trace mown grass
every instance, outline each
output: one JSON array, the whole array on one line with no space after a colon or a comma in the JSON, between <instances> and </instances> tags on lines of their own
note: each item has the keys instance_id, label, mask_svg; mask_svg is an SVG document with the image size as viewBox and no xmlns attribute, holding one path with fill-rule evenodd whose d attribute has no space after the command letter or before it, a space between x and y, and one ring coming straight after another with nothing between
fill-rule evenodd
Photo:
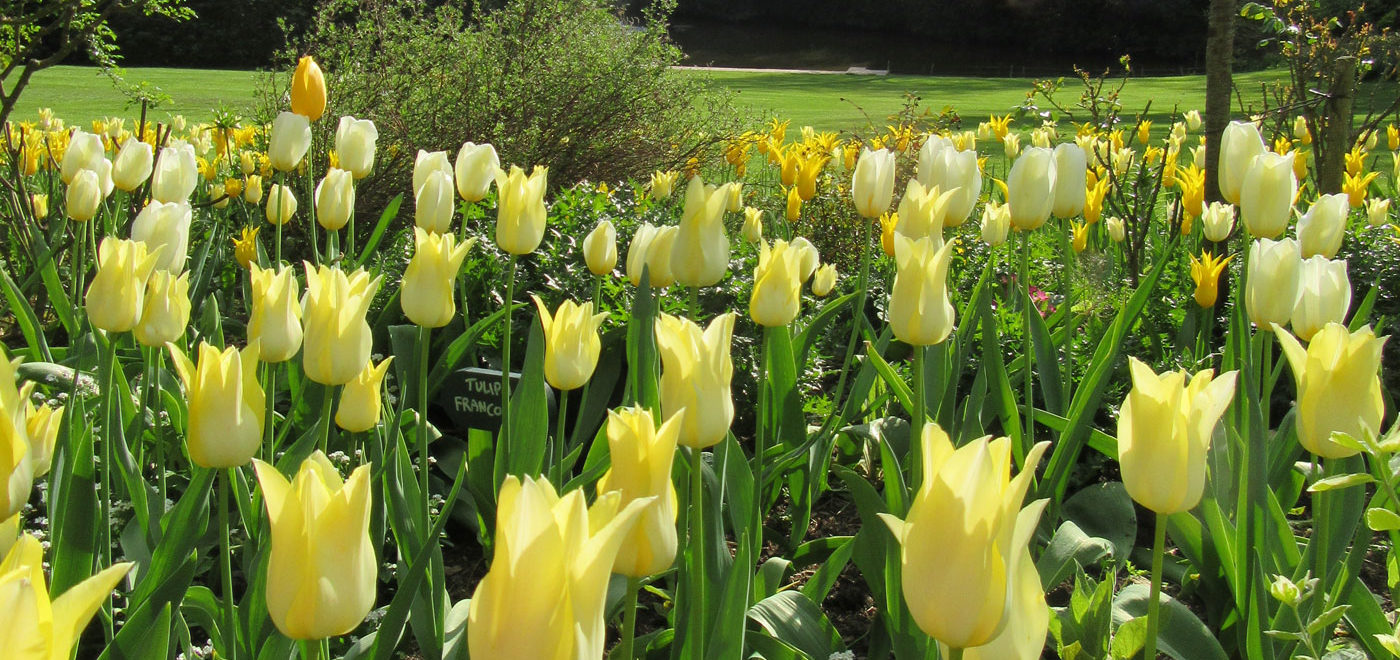
<instances>
[{"instance_id":1,"label":"mown grass","mask_svg":"<svg viewBox=\"0 0 1400 660\"><path fill-rule=\"evenodd\" d=\"M856 75L717 71L687 72L683 75L701 75L734 91L738 107L759 117L777 116L791 119L793 126L810 125L820 130L882 130L888 117L905 105L907 93L918 96L921 107L938 112L949 106L974 125L989 115L1011 113L1024 99L1033 81L1028 78L996 78ZM131 68L124 75L129 84L148 84L171 98L151 115L159 120L179 113L192 120L206 120L222 105L236 112L246 112L254 106L260 72L158 68ZM35 119L40 107L50 107L65 120L82 125L109 115L135 116L139 112L106 76L92 67L56 67L39 72L20 98L12 120ZM1158 122L1154 132L1167 130L1166 119L1176 109L1204 108L1204 76L1135 78L1124 88L1121 99L1126 115L1132 116L1151 105L1148 118ZM1263 86L1285 79L1279 70L1238 74L1235 79L1245 107L1262 108ZM1060 95L1062 104L1076 103L1081 89L1076 78L1068 78ZM1368 85L1358 96L1358 116L1363 116L1373 91ZM1398 90L1377 88L1376 103L1392 100Z\"/></svg>"}]
</instances>

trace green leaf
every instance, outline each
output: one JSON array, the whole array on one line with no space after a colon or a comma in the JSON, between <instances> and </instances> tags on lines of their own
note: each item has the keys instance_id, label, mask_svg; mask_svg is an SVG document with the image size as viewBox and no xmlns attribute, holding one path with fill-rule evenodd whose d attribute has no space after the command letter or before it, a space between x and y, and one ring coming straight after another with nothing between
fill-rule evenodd
<instances>
[{"instance_id":1,"label":"green leaf","mask_svg":"<svg viewBox=\"0 0 1400 660\"><path fill-rule=\"evenodd\" d=\"M444 350L432 352L434 364L429 373L429 396L432 397L440 388L447 376L476 344L485 331L500 324L502 318L506 313L506 307L502 308L478 321L456 338ZM401 360L407 360L410 365L414 357L411 353L402 357L396 358L396 364ZM510 306L513 311L525 306L524 302Z\"/></svg>"},{"instance_id":2,"label":"green leaf","mask_svg":"<svg viewBox=\"0 0 1400 660\"><path fill-rule=\"evenodd\" d=\"M1130 620L1120 625L1114 634L1111 643L1111 649L1112 657L1116 659L1128 660L1135 657L1142 650L1146 640L1147 617L1139 617Z\"/></svg>"},{"instance_id":3,"label":"green leaf","mask_svg":"<svg viewBox=\"0 0 1400 660\"><path fill-rule=\"evenodd\" d=\"M1112 543L1104 539L1090 536L1072 521L1066 520L1055 533L1037 563L1037 570L1041 577L1043 587L1048 590L1052 589L1073 573L1075 566L1088 566L1111 554L1114 550Z\"/></svg>"},{"instance_id":4,"label":"green leaf","mask_svg":"<svg viewBox=\"0 0 1400 660\"><path fill-rule=\"evenodd\" d=\"M51 363L53 359L40 320L22 293L4 269L0 269L0 284L3 284L3 292L11 311L10 316L19 326L32 355Z\"/></svg>"},{"instance_id":5,"label":"green leaf","mask_svg":"<svg viewBox=\"0 0 1400 660\"><path fill-rule=\"evenodd\" d=\"M1374 507L1367 510L1366 515L1367 526L1374 531L1389 531L1400 530L1400 515L1386 508Z\"/></svg>"},{"instance_id":6,"label":"green leaf","mask_svg":"<svg viewBox=\"0 0 1400 660\"><path fill-rule=\"evenodd\" d=\"M549 398L550 391L544 379L545 343L541 323L537 316L531 326L522 375L518 387L512 393L509 421L510 429L506 437L507 450L495 458L498 471L497 486L507 473L518 476L535 476L541 474L547 451L550 413ZM504 472L499 470L504 465Z\"/></svg>"},{"instance_id":7,"label":"green leaf","mask_svg":"<svg viewBox=\"0 0 1400 660\"><path fill-rule=\"evenodd\" d=\"M377 248L386 230L396 217L403 200L403 194L401 193L390 200L380 215L372 234L364 246L360 251L360 255L354 264L355 268L363 266L369 257L377 253Z\"/></svg>"},{"instance_id":8,"label":"green leaf","mask_svg":"<svg viewBox=\"0 0 1400 660\"><path fill-rule=\"evenodd\" d=\"M1112 544L1114 557L1123 560L1128 558L1136 543L1138 524L1134 503L1121 482L1108 482L1088 486L1067 499L1063 505L1062 515L1066 520L1074 521L1086 535L1106 540Z\"/></svg>"},{"instance_id":9,"label":"green leaf","mask_svg":"<svg viewBox=\"0 0 1400 660\"><path fill-rule=\"evenodd\" d=\"M829 658L832 653L844 650L840 636L817 604L799 591L783 591L762 600L748 610L748 618L758 624L773 637L788 643L812 658Z\"/></svg>"},{"instance_id":10,"label":"green leaf","mask_svg":"<svg viewBox=\"0 0 1400 660\"><path fill-rule=\"evenodd\" d=\"M1158 648L1160 652L1178 660L1227 660L1228 657L1215 636L1203 622L1187 607L1175 599L1162 594ZM1149 588L1146 584L1135 583L1124 587L1113 600L1113 620L1120 626L1131 619L1145 616L1148 604Z\"/></svg>"},{"instance_id":11,"label":"green leaf","mask_svg":"<svg viewBox=\"0 0 1400 660\"><path fill-rule=\"evenodd\" d=\"M912 418L914 410L914 396L911 389L871 344L867 340L866 345L866 353L869 363L873 364L877 372L887 385L907 414Z\"/></svg>"},{"instance_id":12,"label":"green leaf","mask_svg":"<svg viewBox=\"0 0 1400 660\"><path fill-rule=\"evenodd\" d=\"M1344 474L1320 479L1308 488L1309 492L1316 493L1344 489L1366 484L1372 483L1376 480L1369 474L1356 473L1354 474Z\"/></svg>"}]
</instances>

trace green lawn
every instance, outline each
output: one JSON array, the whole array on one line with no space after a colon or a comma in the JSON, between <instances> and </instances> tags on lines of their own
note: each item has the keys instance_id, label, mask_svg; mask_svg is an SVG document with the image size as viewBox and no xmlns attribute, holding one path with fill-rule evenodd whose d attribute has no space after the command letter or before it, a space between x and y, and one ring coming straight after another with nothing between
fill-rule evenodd
<instances>
[{"instance_id":1,"label":"green lawn","mask_svg":"<svg viewBox=\"0 0 1400 660\"><path fill-rule=\"evenodd\" d=\"M714 71L687 75L703 75L734 90L740 107L759 115L791 118L793 126L811 125L822 130L846 130L885 126L887 116L901 108L906 92L920 96L922 106L936 112L949 105L974 124L990 115L1011 112L1024 98L1032 80L1023 78L990 78L764 73ZM262 72L151 68L127 69L125 79L133 84L149 83L171 98L151 116L161 119L180 113L193 120L208 119L220 103L238 112L251 108ZM91 120L117 114L131 117L137 113L107 77L94 68L56 67L39 72L21 97L12 120L34 119L40 107L49 107L70 123L88 124ZM1127 114L1135 114L1152 101L1150 117L1159 122L1156 130L1164 133L1167 127L1162 120L1176 107L1183 110L1204 107L1204 76L1136 78L1125 87L1122 100ZM1257 104L1262 84L1281 79L1282 73L1273 71L1236 75L1237 87ZM1066 104L1078 99L1078 82L1070 79L1061 93ZM1364 103L1371 96L1364 92L1357 97ZM1394 89L1381 95L1393 98Z\"/></svg>"}]
</instances>

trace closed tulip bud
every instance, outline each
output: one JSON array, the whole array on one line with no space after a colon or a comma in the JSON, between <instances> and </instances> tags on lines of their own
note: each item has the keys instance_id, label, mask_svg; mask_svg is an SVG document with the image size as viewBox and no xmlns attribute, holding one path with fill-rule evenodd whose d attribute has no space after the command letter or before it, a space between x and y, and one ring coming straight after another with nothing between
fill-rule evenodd
<instances>
[{"instance_id":1,"label":"closed tulip bud","mask_svg":"<svg viewBox=\"0 0 1400 660\"><path fill-rule=\"evenodd\" d=\"M1202 118L1200 112L1197 110L1193 109L1185 113L1184 118L1189 130L1194 131L1198 130L1202 123Z\"/></svg>"},{"instance_id":2,"label":"closed tulip bud","mask_svg":"<svg viewBox=\"0 0 1400 660\"><path fill-rule=\"evenodd\" d=\"M1298 242L1292 239L1279 240L1258 239L1248 256L1246 286L1246 310L1252 322L1260 328L1268 328L1271 324L1286 325L1291 318L1298 291L1302 263Z\"/></svg>"},{"instance_id":3,"label":"closed tulip bud","mask_svg":"<svg viewBox=\"0 0 1400 660\"><path fill-rule=\"evenodd\" d=\"M793 321L800 311L800 293L802 282L802 255L801 251L780 238L770 246L765 242L760 244L760 255L754 273L754 284L749 307L750 315L757 324L767 327L782 327Z\"/></svg>"},{"instance_id":4,"label":"closed tulip bud","mask_svg":"<svg viewBox=\"0 0 1400 660\"><path fill-rule=\"evenodd\" d=\"M440 170L431 170L422 185L415 188L415 203L414 220L417 227L436 234L445 234L451 232L451 224L455 210L455 201L452 178Z\"/></svg>"},{"instance_id":5,"label":"closed tulip bud","mask_svg":"<svg viewBox=\"0 0 1400 660\"><path fill-rule=\"evenodd\" d=\"M744 214L745 219L741 231L741 233L745 240L751 244L756 244L762 240L763 232L763 226L762 221L763 211L753 207L744 207Z\"/></svg>"},{"instance_id":6,"label":"closed tulip bud","mask_svg":"<svg viewBox=\"0 0 1400 660\"><path fill-rule=\"evenodd\" d=\"M131 192L147 180L153 172L153 151L151 146L133 137L126 140L117 156L113 166L113 181L116 188L127 192Z\"/></svg>"},{"instance_id":7,"label":"closed tulip bud","mask_svg":"<svg viewBox=\"0 0 1400 660\"><path fill-rule=\"evenodd\" d=\"M323 115L327 102L327 93L322 71L314 59L308 55L300 58L293 75L290 92L292 113L305 117L310 121L316 121Z\"/></svg>"},{"instance_id":8,"label":"closed tulip bud","mask_svg":"<svg viewBox=\"0 0 1400 660\"><path fill-rule=\"evenodd\" d=\"M1235 211L1233 206L1219 202L1212 202L1204 211L1202 218L1204 235L1209 241L1222 242L1228 238L1234 227Z\"/></svg>"},{"instance_id":9,"label":"closed tulip bud","mask_svg":"<svg viewBox=\"0 0 1400 660\"><path fill-rule=\"evenodd\" d=\"M1377 437L1384 414L1384 405L1379 377L1382 349L1387 337L1376 338L1369 325L1353 333L1339 323L1329 323L1316 332L1305 350L1292 335L1276 326L1274 330L1294 375L1297 391L1297 436L1300 444L1311 453L1323 458L1343 458L1358 452L1331 439L1335 433L1346 434L1357 440Z\"/></svg>"},{"instance_id":10,"label":"closed tulip bud","mask_svg":"<svg viewBox=\"0 0 1400 660\"><path fill-rule=\"evenodd\" d=\"M820 254L817 248L805 237L799 236L790 241L790 248L794 249L800 256L800 278L804 282L811 278L820 264Z\"/></svg>"},{"instance_id":11,"label":"closed tulip bud","mask_svg":"<svg viewBox=\"0 0 1400 660\"><path fill-rule=\"evenodd\" d=\"M1105 222L1105 226L1111 240L1117 243L1122 243L1126 238L1126 227L1124 221L1120 218L1115 216L1108 218Z\"/></svg>"},{"instance_id":12,"label":"closed tulip bud","mask_svg":"<svg viewBox=\"0 0 1400 660\"><path fill-rule=\"evenodd\" d=\"M1349 211L1348 196L1343 193L1320 196L1300 219L1297 228L1297 236L1302 256L1306 259L1315 255L1321 255L1329 259L1335 256L1341 245L1347 225L1347 218Z\"/></svg>"},{"instance_id":13,"label":"closed tulip bud","mask_svg":"<svg viewBox=\"0 0 1400 660\"><path fill-rule=\"evenodd\" d=\"M939 344L948 337L954 327L954 309L949 299L946 284L948 268L955 240L938 247L927 237L915 241L898 234L894 237L897 270L889 301L888 320L896 338L915 347Z\"/></svg>"},{"instance_id":14,"label":"closed tulip bud","mask_svg":"<svg viewBox=\"0 0 1400 660\"><path fill-rule=\"evenodd\" d=\"M715 445L726 437L734 415L731 387L733 369L730 348L736 315L731 312L715 317L703 331L693 321L664 314L657 319L655 334L662 365L660 388L660 401L663 415L670 419L685 410L677 443L699 450Z\"/></svg>"},{"instance_id":15,"label":"closed tulip bud","mask_svg":"<svg viewBox=\"0 0 1400 660\"><path fill-rule=\"evenodd\" d=\"M585 238L582 245L586 264L592 274L600 276L610 274L616 266L618 257L616 231L613 224L608 219L602 219Z\"/></svg>"},{"instance_id":16,"label":"closed tulip bud","mask_svg":"<svg viewBox=\"0 0 1400 660\"><path fill-rule=\"evenodd\" d=\"M456 278L467 253L475 242L474 238L458 244L454 235L432 233L415 226L415 252L404 272L400 300L405 316L416 325L429 328L443 327L452 319L456 311L453 290Z\"/></svg>"},{"instance_id":17,"label":"closed tulip bud","mask_svg":"<svg viewBox=\"0 0 1400 660\"><path fill-rule=\"evenodd\" d=\"M356 180L364 178L373 171L378 133L376 125L369 119L357 119L352 116L341 116L335 135L335 151L339 160L339 167L350 172Z\"/></svg>"},{"instance_id":18,"label":"closed tulip bud","mask_svg":"<svg viewBox=\"0 0 1400 660\"><path fill-rule=\"evenodd\" d=\"M1086 196L1087 157L1084 151L1075 144L1063 143L1055 148L1053 153L1055 162L1055 196L1052 212L1056 218L1066 219L1079 215L1084 211Z\"/></svg>"},{"instance_id":19,"label":"closed tulip bud","mask_svg":"<svg viewBox=\"0 0 1400 660\"><path fill-rule=\"evenodd\" d=\"M579 305L570 300L565 300L552 316L539 297L531 295L539 313L546 342L544 373L548 383L557 390L567 391L580 388L590 379L596 367L601 347L598 330L607 313L593 314L593 303L589 302Z\"/></svg>"},{"instance_id":20,"label":"closed tulip bud","mask_svg":"<svg viewBox=\"0 0 1400 660\"><path fill-rule=\"evenodd\" d=\"M62 156L60 166L60 176L65 184L71 184L79 171L86 170L96 171L100 166L100 161L105 160L105 148L100 136L79 130L75 130L69 139L67 147Z\"/></svg>"},{"instance_id":21,"label":"closed tulip bud","mask_svg":"<svg viewBox=\"0 0 1400 660\"><path fill-rule=\"evenodd\" d=\"M608 581L620 550L642 514L652 503L651 498L635 499L623 506L618 492L604 493L590 509L578 488L560 496L547 480L519 479L514 474L506 477L498 495L494 551L491 567L473 592L468 610L467 639L470 656L477 658L602 658L606 634L604 619Z\"/></svg>"},{"instance_id":22,"label":"closed tulip bud","mask_svg":"<svg viewBox=\"0 0 1400 660\"><path fill-rule=\"evenodd\" d=\"M286 224L292 220L298 208L298 202L290 187L279 184L273 184L269 191L265 211L267 221L274 225Z\"/></svg>"},{"instance_id":23,"label":"closed tulip bud","mask_svg":"<svg viewBox=\"0 0 1400 660\"><path fill-rule=\"evenodd\" d=\"M544 235L547 213L544 197L547 183L548 167L536 166L528 177L519 166L512 166L509 173L500 169L496 169L496 183L498 191L498 208L496 230L496 242L501 249L517 256L531 253L537 248Z\"/></svg>"},{"instance_id":24,"label":"closed tulip bud","mask_svg":"<svg viewBox=\"0 0 1400 660\"><path fill-rule=\"evenodd\" d=\"M943 214L943 225L947 227L960 226L967 220L974 208L981 191L982 179L976 151L961 151L954 149L944 149L934 163L933 172L934 185L951 194Z\"/></svg>"},{"instance_id":25,"label":"closed tulip bud","mask_svg":"<svg viewBox=\"0 0 1400 660\"><path fill-rule=\"evenodd\" d=\"M476 144L472 142L465 142L458 152L455 164L455 180L458 194L467 202L477 202L485 198L500 166L499 158L492 144Z\"/></svg>"},{"instance_id":26,"label":"closed tulip bud","mask_svg":"<svg viewBox=\"0 0 1400 660\"><path fill-rule=\"evenodd\" d=\"M13 360L9 359L4 349L0 346L0 521L18 514L28 501L35 476L35 466L30 459L33 449L26 417L27 393L16 386L16 370L21 361L17 358ZM0 580L3 580L4 571L0 569Z\"/></svg>"},{"instance_id":27,"label":"closed tulip bud","mask_svg":"<svg viewBox=\"0 0 1400 660\"><path fill-rule=\"evenodd\" d=\"M1301 115L1297 115L1294 120L1292 126L1294 137L1306 145L1312 143L1312 137L1305 117Z\"/></svg>"},{"instance_id":28,"label":"closed tulip bud","mask_svg":"<svg viewBox=\"0 0 1400 660\"><path fill-rule=\"evenodd\" d=\"M674 171L661 172L656 170L651 176L649 184L649 193L654 199L661 200L669 198L673 191L674 185L677 180L679 173Z\"/></svg>"},{"instance_id":29,"label":"closed tulip bud","mask_svg":"<svg viewBox=\"0 0 1400 660\"><path fill-rule=\"evenodd\" d=\"M1275 238L1284 233L1292 213L1292 203L1297 191L1297 182L1292 169L1293 160L1296 154L1277 155L1265 152L1255 158L1244 176L1240 189L1239 204L1242 222L1252 235L1263 238Z\"/></svg>"},{"instance_id":30,"label":"closed tulip bud","mask_svg":"<svg viewBox=\"0 0 1400 660\"><path fill-rule=\"evenodd\" d=\"M641 406L608 411L607 436L612 459L610 469L598 480L597 489L599 493L620 492L622 507L636 500L649 498L653 501L643 510L638 521L621 545L612 569L616 573L637 578L646 577L666 570L673 565L678 543L676 526L677 498L670 476L684 410L669 418L658 429L650 411Z\"/></svg>"},{"instance_id":31,"label":"closed tulip bud","mask_svg":"<svg viewBox=\"0 0 1400 660\"><path fill-rule=\"evenodd\" d=\"M738 213L744 206L743 186L742 182L736 181L728 183L721 187L721 190L726 193L725 197L726 201L725 210L731 213Z\"/></svg>"},{"instance_id":32,"label":"closed tulip bud","mask_svg":"<svg viewBox=\"0 0 1400 660\"><path fill-rule=\"evenodd\" d=\"M412 186L415 197L434 172L442 172L446 177L449 184L449 189L453 188L454 169L445 151L428 152L420 149L416 155L412 178Z\"/></svg>"},{"instance_id":33,"label":"closed tulip bud","mask_svg":"<svg viewBox=\"0 0 1400 660\"><path fill-rule=\"evenodd\" d=\"M283 265L276 270L263 269L255 263L249 262L252 297L252 311L248 326L248 337L250 342L256 341L259 346L259 358L262 362L277 363L291 359L301 347L303 336L302 321L302 309L299 299L299 287L291 267Z\"/></svg>"},{"instance_id":34,"label":"closed tulip bud","mask_svg":"<svg viewBox=\"0 0 1400 660\"><path fill-rule=\"evenodd\" d=\"M1020 135L1016 133L1009 133L1002 138L1004 155L1007 160L1015 160L1021 153ZM1046 148L1036 146L1032 145L1036 148Z\"/></svg>"},{"instance_id":35,"label":"closed tulip bud","mask_svg":"<svg viewBox=\"0 0 1400 660\"><path fill-rule=\"evenodd\" d=\"M257 161L256 154L251 151L245 150L240 152L240 172L246 176L254 173L257 169Z\"/></svg>"},{"instance_id":36,"label":"closed tulip bud","mask_svg":"<svg viewBox=\"0 0 1400 660\"><path fill-rule=\"evenodd\" d=\"M85 222L96 216L103 199L99 175L91 170L80 170L74 177L66 190L65 203L66 212L71 219L78 222Z\"/></svg>"},{"instance_id":37,"label":"closed tulip bud","mask_svg":"<svg viewBox=\"0 0 1400 660\"><path fill-rule=\"evenodd\" d=\"M1387 141L1387 148L1393 152L1399 150L1400 150L1400 127L1393 123L1386 127Z\"/></svg>"},{"instance_id":38,"label":"closed tulip bud","mask_svg":"<svg viewBox=\"0 0 1400 660\"><path fill-rule=\"evenodd\" d=\"M936 424L930 422L921 432L924 482L912 502L907 519L901 520L889 514L879 514L900 546L903 596L918 627L939 641L959 649L989 644L1005 627L1009 607L1020 601L1022 563L1028 559L1027 547L1047 500L1039 500L1022 509L1021 504L1034 472L1026 469L1011 479L1011 442L1006 438L981 437L955 449L947 434ZM1036 466L1049 443L1044 441L1031 448L1023 465Z\"/></svg>"},{"instance_id":39,"label":"closed tulip bud","mask_svg":"<svg viewBox=\"0 0 1400 660\"><path fill-rule=\"evenodd\" d=\"M719 282L727 271L730 253L730 244L723 227L723 217L729 194L727 187L706 186L698 176L690 179L685 195L684 206L671 255L670 271L678 284L688 287L710 286Z\"/></svg>"},{"instance_id":40,"label":"closed tulip bud","mask_svg":"<svg viewBox=\"0 0 1400 660\"><path fill-rule=\"evenodd\" d=\"M355 199L354 179L352 173L346 170L331 167L315 189L316 222L329 231L337 231L347 224L354 211Z\"/></svg>"},{"instance_id":41,"label":"closed tulip bud","mask_svg":"<svg viewBox=\"0 0 1400 660\"><path fill-rule=\"evenodd\" d=\"M892 201L895 181L895 153L886 149L873 150L865 149L861 153L854 169L852 183L852 194L857 211L865 218L873 220L878 218L888 210Z\"/></svg>"},{"instance_id":42,"label":"closed tulip bud","mask_svg":"<svg viewBox=\"0 0 1400 660\"><path fill-rule=\"evenodd\" d=\"M942 244L943 217L955 191L942 191L938 188L926 189L917 179L910 179L896 211L899 221L896 227L896 231L908 238L915 239L931 236L937 246Z\"/></svg>"},{"instance_id":43,"label":"closed tulip bud","mask_svg":"<svg viewBox=\"0 0 1400 660\"><path fill-rule=\"evenodd\" d=\"M358 375L343 388L335 417L336 425L343 430L353 433L365 432L373 429L380 420L382 382L394 357L390 356L376 365L372 361L367 363Z\"/></svg>"},{"instance_id":44,"label":"closed tulip bud","mask_svg":"<svg viewBox=\"0 0 1400 660\"><path fill-rule=\"evenodd\" d=\"M1221 274L1230 260L1229 256L1221 258L1206 251L1199 260L1191 254L1191 267L1190 274L1195 285L1194 299L1201 308L1207 308L1214 305L1218 296L1218 281Z\"/></svg>"},{"instance_id":45,"label":"closed tulip bud","mask_svg":"<svg viewBox=\"0 0 1400 660\"><path fill-rule=\"evenodd\" d=\"M136 327L143 309L146 283L156 265L159 255L148 252L146 243L107 236L99 245L98 270L86 293L86 309L90 323L95 327L110 332L127 332Z\"/></svg>"},{"instance_id":46,"label":"closed tulip bud","mask_svg":"<svg viewBox=\"0 0 1400 660\"><path fill-rule=\"evenodd\" d=\"M291 172L297 169L310 148L311 142L311 131L309 119L302 115L290 112L282 112L274 120L268 142L268 157L272 168L282 172Z\"/></svg>"},{"instance_id":47,"label":"closed tulip bud","mask_svg":"<svg viewBox=\"0 0 1400 660\"><path fill-rule=\"evenodd\" d=\"M1049 149L1029 148L1013 165L1007 177L1007 201L1010 211L1012 225L1021 230L1033 230L1044 224L1051 214L1056 196L1057 178L1054 155Z\"/></svg>"},{"instance_id":48,"label":"closed tulip bud","mask_svg":"<svg viewBox=\"0 0 1400 660\"><path fill-rule=\"evenodd\" d=\"M1300 271L1297 297L1290 320L1293 333L1304 341L1308 341L1328 323L1343 323L1350 306L1352 294L1345 260L1330 260L1320 255L1302 260Z\"/></svg>"},{"instance_id":49,"label":"closed tulip bud","mask_svg":"<svg viewBox=\"0 0 1400 660\"><path fill-rule=\"evenodd\" d=\"M154 253L159 250L155 268L178 273L184 269L187 255L190 226L192 221L192 208L185 202L164 203L152 200L137 216L133 222L131 231L132 239L145 243L149 252Z\"/></svg>"},{"instance_id":50,"label":"closed tulip bud","mask_svg":"<svg viewBox=\"0 0 1400 660\"><path fill-rule=\"evenodd\" d=\"M636 232L629 246L627 260L627 275L633 286L640 286L643 270L647 272L650 286L654 288L664 288L674 283L674 278L671 272L671 253L677 228L669 226L657 228L649 223L644 223Z\"/></svg>"},{"instance_id":51,"label":"closed tulip bud","mask_svg":"<svg viewBox=\"0 0 1400 660\"><path fill-rule=\"evenodd\" d=\"M188 424L186 443L191 462L204 468L234 468L248 463L260 447L265 420L265 397L257 375L257 358L259 351L255 340L241 351L231 346L222 351L204 342L199 345L197 363L191 361L175 344L167 344L177 373L182 381L188 406Z\"/></svg>"},{"instance_id":52,"label":"closed tulip bud","mask_svg":"<svg viewBox=\"0 0 1400 660\"><path fill-rule=\"evenodd\" d=\"M1303 593L1299 586L1287 577L1282 575L1275 575L1274 579L1269 588L1270 595L1277 600L1284 604L1295 607L1301 603L1303 599Z\"/></svg>"},{"instance_id":53,"label":"closed tulip bud","mask_svg":"<svg viewBox=\"0 0 1400 660\"><path fill-rule=\"evenodd\" d=\"M1368 224L1373 227L1380 227L1385 226L1388 222L1388 214L1390 203L1390 199L1372 199L1366 201L1366 209Z\"/></svg>"},{"instance_id":54,"label":"closed tulip bud","mask_svg":"<svg viewBox=\"0 0 1400 660\"><path fill-rule=\"evenodd\" d=\"M1159 514L1167 515L1186 511L1196 506L1202 497L1206 473L1206 459L1215 426L1233 398L1238 371L1227 372L1216 379L1208 368L1189 377L1185 371L1170 371L1159 375L1143 362L1130 357L1132 388L1122 406L1118 422L1119 457L1124 485L1132 498L1140 505Z\"/></svg>"},{"instance_id":55,"label":"closed tulip bud","mask_svg":"<svg viewBox=\"0 0 1400 660\"><path fill-rule=\"evenodd\" d=\"M1005 205L990 200L984 208L982 216L981 233L981 238L984 243L994 247L1000 245L1006 241L1010 227L1010 215L1009 210Z\"/></svg>"},{"instance_id":56,"label":"closed tulip bud","mask_svg":"<svg viewBox=\"0 0 1400 660\"><path fill-rule=\"evenodd\" d=\"M1265 144L1256 125L1251 122L1232 121L1224 130L1221 141L1218 181L1221 194L1228 202L1243 206L1241 197L1245 179L1255 157L1267 152ZM1279 234L1275 234L1262 236L1270 238Z\"/></svg>"},{"instance_id":57,"label":"closed tulip bud","mask_svg":"<svg viewBox=\"0 0 1400 660\"><path fill-rule=\"evenodd\" d=\"M372 335L365 316L382 281L379 277L372 278L361 268L348 275L342 271L322 265L315 268L306 263L307 285L303 306L304 331L303 346L303 369L311 380L326 385L340 385L352 381L369 361L372 345Z\"/></svg>"},{"instance_id":58,"label":"closed tulip bud","mask_svg":"<svg viewBox=\"0 0 1400 660\"><path fill-rule=\"evenodd\" d=\"M346 634L358 626L373 607L377 590L378 561L369 530L373 499L370 465L360 465L344 481L335 467L319 449L304 461L290 482L272 465L257 460L254 464L268 514L271 545L267 556L266 601L268 616L285 637L302 640L313 640Z\"/></svg>"},{"instance_id":59,"label":"closed tulip bud","mask_svg":"<svg viewBox=\"0 0 1400 660\"><path fill-rule=\"evenodd\" d=\"M820 297L824 297L830 293L836 282L837 276L837 272L834 264L825 264L817 269L812 281L812 291L815 296Z\"/></svg>"},{"instance_id":60,"label":"closed tulip bud","mask_svg":"<svg viewBox=\"0 0 1400 660\"><path fill-rule=\"evenodd\" d=\"M262 179L258 174L248 175L243 191L243 197L245 202L256 205L261 201L263 193L262 183Z\"/></svg>"},{"instance_id":61,"label":"closed tulip bud","mask_svg":"<svg viewBox=\"0 0 1400 660\"><path fill-rule=\"evenodd\" d=\"M915 178L926 188L930 188L941 183L940 179L936 176L935 171L941 158L942 152L946 149L953 149L953 143L949 138L936 134L927 134L918 152Z\"/></svg>"},{"instance_id":62,"label":"closed tulip bud","mask_svg":"<svg viewBox=\"0 0 1400 660\"><path fill-rule=\"evenodd\" d=\"M30 445L29 459L35 480L49 474L65 407L52 408L45 403L36 409L27 399L25 405L25 427ZM0 544L4 544L4 539L0 539ZM29 494L26 488L25 495Z\"/></svg>"},{"instance_id":63,"label":"closed tulip bud","mask_svg":"<svg viewBox=\"0 0 1400 660\"><path fill-rule=\"evenodd\" d=\"M188 272L176 276L169 271L159 270L153 272L147 283L147 290L140 321L133 331L135 337L142 345L150 347L162 347L168 342L172 342L182 336L189 321L191 305L188 295Z\"/></svg>"},{"instance_id":64,"label":"closed tulip bud","mask_svg":"<svg viewBox=\"0 0 1400 660\"><path fill-rule=\"evenodd\" d=\"M47 219L49 213L48 194L34 193L30 197L30 206L35 220Z\"/></svg>"},{"instance_id":65,"label":"closed tulip bud","mask_svg":"<svg viewBox=\"0 0 1400 660\"><path fill-rule=\"evenodd\" d=\"M43 546L37 538L24 533L0 560L0 601L6 604L6 626L0 630L0 648L6 649L10 657L26 660L47 660L70 657L81 633L135 563L129 562L118 563L68 588L62 595L51 599L44 574Z\"/></svg>"}]
</instances>

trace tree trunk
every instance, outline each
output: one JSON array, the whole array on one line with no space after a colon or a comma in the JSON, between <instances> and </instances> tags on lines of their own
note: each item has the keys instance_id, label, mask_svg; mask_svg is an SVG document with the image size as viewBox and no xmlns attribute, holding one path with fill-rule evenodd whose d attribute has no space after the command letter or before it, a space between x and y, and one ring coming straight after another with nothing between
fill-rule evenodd
<instances>
[{"instance_id":1,"label":"tree trunk","mask_svg":"<svg viewBox=\"0 0 1400 660\"><path fill-rule=\"evenodd\" d=\"M1204 123L1206 136L1205 193L1205 202L1222 201L1217 174L1220 155L1220 139L1229 121L1232 92L1232 71L1234 28L1237 6L1236 0L1210 0L1206 51L1206 103Z\"/></svg>"},{"instance_id":2,"label":"tree trunk","mask_svg":"<svg viewBox=\"0 0 1400 660\"><path fill-rule=\"evenodd\" d=\"M1351 147L1352 120L1356 78L1356 60L1352 57L1341 57L1333 64L1332 79L1327 98L1322 107L1323 111L1320 143L1314 146L1318 149L1317 180L1321 194L1341 193L1344 175L1345 156Z\"/></svg>"}]
</instances>

